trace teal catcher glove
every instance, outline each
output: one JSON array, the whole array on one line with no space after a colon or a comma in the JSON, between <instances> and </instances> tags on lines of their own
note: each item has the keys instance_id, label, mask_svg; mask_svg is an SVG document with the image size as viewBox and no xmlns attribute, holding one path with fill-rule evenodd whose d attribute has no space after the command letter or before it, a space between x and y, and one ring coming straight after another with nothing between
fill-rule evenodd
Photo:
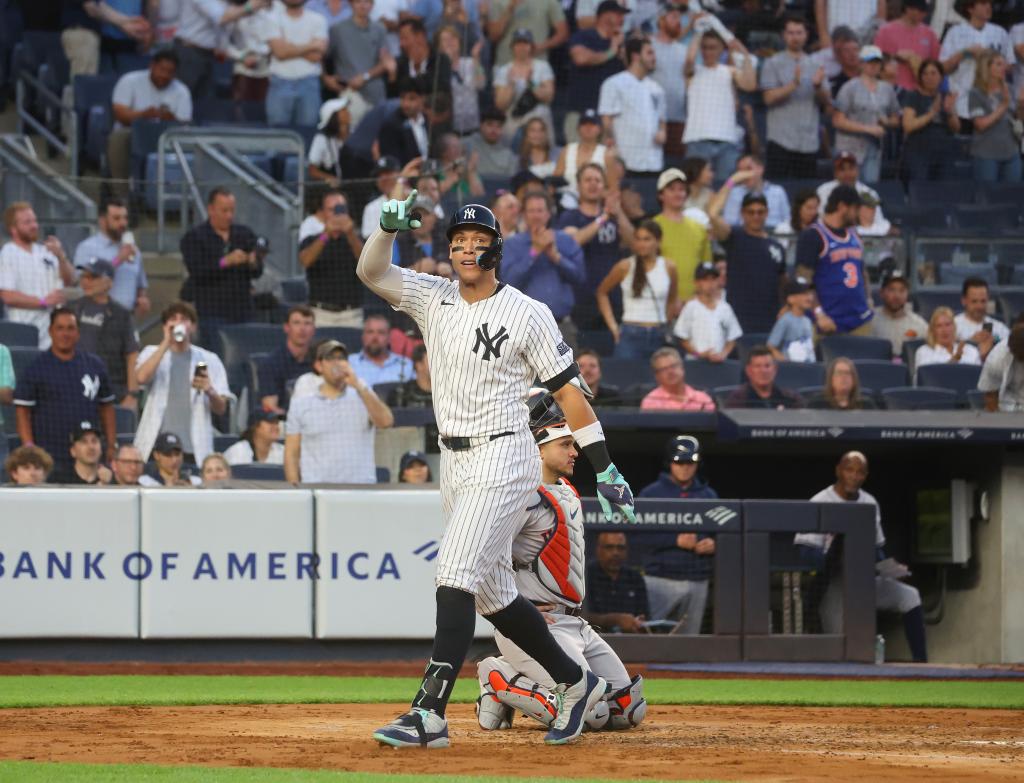
<instances>
[{"instance_id":1,"label":"teal catcher glove","mask_svg":"<svg viewBox=\"0 0 1024 783\"><path fill-rule=\"evenodd\" d=\"M398 231L418 228L422 225L419 213L411 209L417 197L418 193L414 188L406 200L391 199L386 201L382 206L380 220L380 226L383 230L393 233Z\"/></svg>"},{"instance_id":2,"label":"teal catcher glove","mask_svg":"<svg viewBox=\"0 0 1024 783\"><path fill-rule=\"evenodd\" d=\"M612 463L607 469L596 476L597 482L597 498L607 520L612 522L612 517L615 510L619 511L629 522L636 523L636 518L634 512L634 499L629 485Z\"/></svg>"}]
</instances>

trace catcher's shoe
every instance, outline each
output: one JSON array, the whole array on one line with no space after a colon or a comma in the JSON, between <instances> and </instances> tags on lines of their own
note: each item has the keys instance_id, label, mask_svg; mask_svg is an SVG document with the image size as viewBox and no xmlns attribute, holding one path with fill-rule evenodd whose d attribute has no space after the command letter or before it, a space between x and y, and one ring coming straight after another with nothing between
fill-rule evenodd
<instances>
[{"instance_id":1,"label":"catcher's shoe","mask_svg":"<svg viewBox=\"0 0 1024 783\"><path fill-rule=\"evenodd\" d=\"M585 670L582 680L570 686L562 684L556 688L555 693L558 700L558 714L545 738L546 744L565 744L573 741L579 737L585 725L585 719L597 702L601 700L606 690L606 681L589 670Z\"/></svg>"},{"instance_id":2,"label":"catcher's shoe","mask_svg":"<svg viewBox=\"0 0 1024 783\"><path fill-rule=\"evenodd\" d=\"M413 708L386 726L374 732L373 737L378 742L396 747L408 747L441 748L450 746L446 719L433 712L420 708Z\"/></svg>"}]
</instances>

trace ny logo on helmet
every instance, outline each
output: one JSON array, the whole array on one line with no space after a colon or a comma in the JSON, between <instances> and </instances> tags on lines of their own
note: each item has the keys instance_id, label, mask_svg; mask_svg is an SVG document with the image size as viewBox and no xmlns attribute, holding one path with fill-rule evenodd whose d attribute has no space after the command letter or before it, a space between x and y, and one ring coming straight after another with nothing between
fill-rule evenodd
<instances>
[{"instance_id":1,"label":"ny logo on helmet","mask_svg":"<svg viewBox=\"0 0 1024 783\"><path fill-rule=\"evenodd\" d=\"M476 216L475 215L475 208L465 208L463 215L463 220L475 220Z\"/></svg>"},{"instance_id":2,"label":"ny logo on helmet","mask_svg":"<svg viewBox=\"0 0 1024 783\"><path fill-rule=\"evenodd\" d=\"M510 336L503 325L498 332L492 337L489 332L489 324L485 323L476 329L476 340L472 349L474 354L479 353L479 349L483 347L483 353L481 357L484 361L489 361L491 357L500 358L500 351L503 344Z\"/></svg>"}]
</instances>

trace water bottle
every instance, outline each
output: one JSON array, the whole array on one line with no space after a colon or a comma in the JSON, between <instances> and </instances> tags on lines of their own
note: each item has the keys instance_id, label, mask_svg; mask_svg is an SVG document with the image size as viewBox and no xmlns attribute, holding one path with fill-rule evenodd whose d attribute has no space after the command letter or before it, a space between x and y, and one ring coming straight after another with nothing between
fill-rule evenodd
<instances>
[{"instance_id":1,"label":"water bottle","mask_svg":"<svg viewBox=\"0 0 1024 783\"><path fill-rule=\"evenodd\" d=\"M883 635L880 634L876 635L875 646L874 663L877 665L882 665L885 661L885 639Z\"/></svg>"}]
</instances>

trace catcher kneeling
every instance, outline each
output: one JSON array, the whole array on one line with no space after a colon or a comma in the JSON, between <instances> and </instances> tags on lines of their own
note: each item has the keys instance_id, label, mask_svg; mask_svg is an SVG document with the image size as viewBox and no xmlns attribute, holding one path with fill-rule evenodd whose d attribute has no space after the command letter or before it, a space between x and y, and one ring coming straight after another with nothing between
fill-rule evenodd
<instances>
[{"instance_id":1,"label":"catcher kneeling","mask_svg":"<svg viewBox=\"0 0 1024 783\"><path fill-rule=\"evenodd\" d=\"M646 713L642 676L631 678L613 650L580 614L585 591L585 562L583 517L579 495L566 478L572 476L578 453L564 415L547 389L535 388L529 394L530 426L540 451L543 478L533 505L528 507L525 524L511 546L518 592L544 611L551 633L569 656L607 681L608 691L585 718L588 729L627 729L640 724ZM508 729L517 711L548 726L558 713L554 684L544 668L496 630L494 637L502 657L488 657L477 664L481 692L476 705L479 724L485 730Z\"/></svg>"}]
</instances>

